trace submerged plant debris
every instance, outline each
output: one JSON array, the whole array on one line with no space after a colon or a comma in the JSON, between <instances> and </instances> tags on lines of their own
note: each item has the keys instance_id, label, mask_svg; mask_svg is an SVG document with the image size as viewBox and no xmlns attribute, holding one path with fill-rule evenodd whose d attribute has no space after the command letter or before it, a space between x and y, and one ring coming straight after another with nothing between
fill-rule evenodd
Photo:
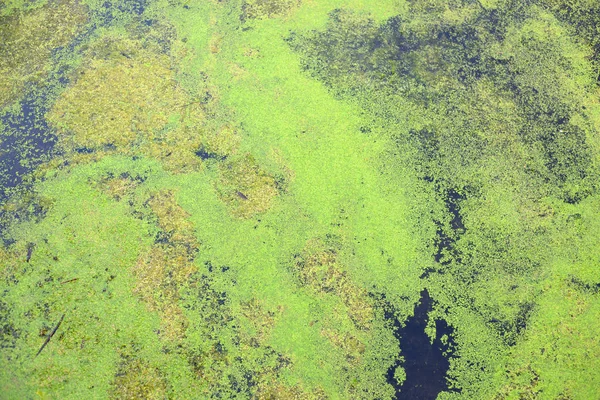
<instances>
[{"instance_id":1,"label":"submerged plant debris","mask_svg":"<svg viewBox=\"0 0 600 400\"><path fill-rule=\"evenodd\" d=\"M587 0L384 0L371 2L356 0L5 0L0 7L0 399L593 399L600 398L600 104L600 3Z\"/></svg>"}]
</instances>

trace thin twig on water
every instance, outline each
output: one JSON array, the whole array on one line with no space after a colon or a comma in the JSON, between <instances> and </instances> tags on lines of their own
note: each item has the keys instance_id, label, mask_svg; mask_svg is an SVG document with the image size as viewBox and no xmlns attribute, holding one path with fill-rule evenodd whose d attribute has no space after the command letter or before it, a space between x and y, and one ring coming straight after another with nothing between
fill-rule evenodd
<instances>
[{"instance_id":1,"label":"thin twig on water","mask_svg":"<svg viewBox=\"0 0 600 400\"><path fill-rule=\"evenodd\" d=\"M60 319L56 326L54 328L50 333L41 347L37 353L35 357L36 357L39 355L49 342L50 340L56 332L61 324L65 316L65 314L63 314Z\"/></svg>"}]
</instances>

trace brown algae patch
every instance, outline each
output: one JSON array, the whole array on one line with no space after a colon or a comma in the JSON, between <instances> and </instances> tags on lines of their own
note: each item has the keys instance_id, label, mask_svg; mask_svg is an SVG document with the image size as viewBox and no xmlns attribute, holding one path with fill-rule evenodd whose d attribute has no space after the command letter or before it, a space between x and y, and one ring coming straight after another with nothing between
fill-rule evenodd
<instances>
[{"instance_id":1,"label":"brown algae patch","mask_svg":"<svg viewBox=\"0 0 600 400\"><path fill-rule=\"evenodd\" d=\"M252 155L246 153L246 155L229 160L219 166L220 177L217 183L217 191L222 201L226 203L231 210L233 215L240 218L249 218L256 214L264 212L270 208L274 199L278 193L275 179L260 167Z\"/></svg>"},{"instance_id":2,"label":"brown algae patch","mask_svg":"<svg viewBox=\"0 0 600 400\"><path fill-rule=\"evenodd\" d=\"M195 153L201 145L201 129L204 113L199 102L190 98L178 84L168 56L145 48L140 41L107 37L91 45L87 52L91 57L76 74L75 83L61 94L51 111L47 115L47 119L58 131L62 148L67 152L85 159L93 159L104 153L118 152L126 155L142 154L160 160L165 168L173 172L186 172L196 170L201 162Z\"/></svg>"},{"instance_id":3,"label":"brown algae patch","mask_svg":"<svg viewBox=\"0 0 600 400\"><path fill-rule=\"evenodd\" d=\"M280 306L278 314L273 311L265 310L258 299L252 297L252 299L241 304L241 314L249 320L255 333L250 339L249 344L252 346L257 346L265 342L268 338L272 327L274 326L277 315L283 311L283 308Z\"/></svg>"},{"instance_id":4,"label":"brown algae patch","mask_svg":"<svg viewBox=\"0 0 600 400\"><path fill-rule=\"evenodd\" d=\"M325 337L336 347L340 349L344 352L347 362L354 367L360 364L361 358L365 351L366 347L361 341L351 334L347 332L343 333L333 329L322 329L320 333Z\"/></svg>"},{"instance_id":5,"label":"brown algae patch","mask_svg":"<svg viewBox=\"0 0 600 400\"><path fill-rule=\"evenodd\" d=\"M157 400L167 398L167 383L164 377L159 370L148 362L132 355L122 355L122 361L111 387L110 396L111 399L140 399Z\"/></svg>"},{"instance_id":6,"label":"brown algae patch","mask_svg":"<svg viewBox=\"0 0 600 400\"><path fill-rule=\"evenodd\" d=\"M256 397L259 400L274 400L283 399L306 400L325 400L329 398L321 388L314 389L313 391L307 391L299 385L290 386L277 382L273 382L265 381L260 384Z\"/></svg>"},{"instance_id":7,"label":"brown algae patch","mask_svg":"<svg viewBox=\"0 0 600 400\"><path fill-rule=\"evenodd\" d=\"M213 158L221 160L229 156L236 154L241 141L241 137L237 129L232 125L227 123L217 128L211 129L207 129L204 133L201 151L209 158Z\"/></svg>"},{"instance_id":8,"label":"brown algae patch","mask_svg":"<svg viewBox=\"0 0 600 400\"><path fill-rule=\"evenodd\" d=\"M274 18L288 15L301 4L301 0L245 0L242 7L243 19L251 19Z\"/></svg>"},{"instance_id":9,"label":"brown algae patch","mask_svg":"<svg viewBox=\"0 0 600 400\"><path fill-rule=\"evenodd\" d=\"M0 17L0 74L0 108L19 97L28 82L38 82L44 79L52 67L49 61L52 51L58 47L66 45L87 21L87 7L76 0L49 1L47 5L37 9L26 12L19 12L7 17Z\"/></svg>"},{"instance_id":10,"label":"brown algae patch","mask_svg":"<svg viewBox=\"0 0 600 400\"><path fill-rule=\"evenodd\" d=\"M111 173L102 177L100 181L96 185L98 189L112 198L116 201L120 201L124 198L132 195L137 187L144 181L144 178L140 176L133 176L128 173L123 173L116 177Z\"/></svg>"},{"instance_id":11,"label":"brown algae patch","mask_svg":"<svg viewBox=\"0 0 600 400\"><path fill-rule=\"evenodd\" d=\"M302 253L295 256L293 271L302 285L307 286L319 293L329 293L339 297L348 308L349 316L358 329L369 329L374 316L373 306L369 300L367 291L351 281L347 273L343 270L343 266L339 263L337 254L338 250L335 245L329 245L316 238L308 241Z\"/></svg>"},{"instance_id":12,"label":"brown algae patch","mask_svg":"<svg viewBox=\"0 0 600 400\"><path fill-rule=\"evenodd\" d=\"M163 335L171 340L180 339L184 336L187 325L186 319L179 305L179 289L197 269L193 262L198 249L198 245L192 224L188 220L189 215L176 203L173 191L163 191L155 194L148 200L147 204L157 218L157 223L160 229L155 243L148 253L142 255L133 269L133 274L136 278L136 283L134 291L147 305L150 310L158 312L161 318L161 326Z\"/></svg>"},{"instance_id":13,"label":"brown algae patch","mask_svg":"<svg viewBox=\"0 0 600 400\"><path fill-rule=\"evenodd\" d=\"M208 274L195 274L189 287L197 289L193 291L194 303L191 307L192 313L189 330L202 337L200 346L192 346L184 350L192 372L202 385L201 391L205 397L214 397L217 392L221 398L294 398L290 397L272 396L269 391L276 386L281 388L277 393L304 393L300 390L291 390L280 382L280 374L292 365L290 358L266 344L273 328L283 310L281 306L271 309L258 299L254 298L239 303L239 312L233 310L225 292L221 292L218 283L213 280L214 273L221 274L224 268L216 268L207 262Z\"/></svg>"}]
</instances>

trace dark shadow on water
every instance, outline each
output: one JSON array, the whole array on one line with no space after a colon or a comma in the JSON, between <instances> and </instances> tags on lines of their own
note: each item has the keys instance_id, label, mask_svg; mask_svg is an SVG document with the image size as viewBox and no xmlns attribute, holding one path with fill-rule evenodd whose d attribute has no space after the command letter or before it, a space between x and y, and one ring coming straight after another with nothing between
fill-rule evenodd
<instances>
[{"instance_id":1,"label":"dark shadow on water","mask_svg":"<svg viewBox=\"0 0 600 400\"><path fill-rule=\"evenodd\" d=\"M435 320L436 336L432 344L425 332L433 302L426 288L421 293L421 300L415 307L414 316L409 318L404 328L395 315L393 308L389 306L385 313L385 318L393 323L394 333L400 344L401 354L404 358L404 364L399 360L387 370L387 382L394 387L396 393L394 399L399 400L434 400L442 391L449 391L445 375L449 368L449 360L454 344L452 336L453 330L444 320ZM400 386L394 376L396 370L399 366L403 366L406 374L406 380Z\"/></svg>"}]
</instances>

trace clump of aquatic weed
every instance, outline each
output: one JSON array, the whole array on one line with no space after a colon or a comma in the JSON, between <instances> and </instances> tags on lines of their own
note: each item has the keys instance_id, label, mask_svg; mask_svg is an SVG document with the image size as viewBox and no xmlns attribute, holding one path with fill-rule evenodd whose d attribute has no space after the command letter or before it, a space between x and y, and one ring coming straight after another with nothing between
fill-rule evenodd
<instances>
[{"instance_id":1,"label":"clump of aquatic weed","mask_svg":"<svg viewBox=\"0 0 600 400\"><path fill-rule=\"evenodd\" d=\"M87 8L77 0L57 0L48 2L45 6L25 12L18 11L8 16L0 16L0 41L2 45L0 49L0 109L18 97L27 83L42 81L52 67L49 61L53 50L68 43L77 33L88 19Z\"/></svg>"},{"instance_id":2,"label":"clump of aquatic weed","mask_svg":"<svg viewBox=\"0 0 600 400\"><path fill-rule=\"evenodd\" d=\"M259 384L259 389L256 396L257 399L262 400L290 399L299 400L324 400L328 398L324 391L320 388L317 388L312 391L307 391L299 385L290 386L277 382L272 382L266 381Z\"/></svg>"},{"instance_id":3,"label":"clump of aquatic weed","mask_svg":"<svg viewBox=\"0 0 600 400\"><path fill-rule=\"evenodd\" d=\"M147 305L150 310L158 312L161 318L162 328L165 337L173 340L182 338L187 327L187 321L184 314L179 305L179 287L187 282L188 277L196 271L194 260L199 247L194 233L193 225L188 221L189 215L177 204L173 192L169 191L154 193L147 203L157 219L157 224L160 229L157 235L155 243L148 253L141 255L137 263L133 268L133 274L136 278L136 283L134 291Z\"/></svg>"},{"instance_id":4,"label":"clump of aquatic weed","mask_svg":"<svg viewBox=\"0 0 600 400\"><path fill-rule=\"evenodd\" d=\"M364 354L366 347L361 341L351 334L347 332L343 333L333 329L324 329L320 332L322 336L326 337L335 347L339 348L344 352L347 362L352 366L356 366L360 363L362 354Z\"/></svg>"},{"instance_id":5,"label":"clump of aquatic weed","mask_svg":"<svg viewBox=\"0 0 600 400\"><path fill-rule=\"evenodd\" d=\"M252 297L252 299L241 304L241 314L249 320L256 334L249 342L250 345L258 345L265 342L267 339L271 329L275 323L276 316L277 316L275 312L269 310L265 310L258 299ZM280 307L279 312L283 311Z\"/></svg>"},{"instance_id":6,"label":"clump of aquatic weed","mask_svg":"<svg viewBox=\"0 0 600 400\"><path fill-rule=\"evenodd\" d=\"M115 201L119 201L128 196L132 195L138 185L144 182L145 178L139 175L133 176L130 174L125 172L116 177L111 172L102 177L100 181L97 183L97 187L104 193L112 197Z\"/></svg>"},{"instance_id":7,"label":"clump of aquatic weed","mask_svg":"<svg viewBox=\"0 0 600 400\"><path fill-rule=\"evenodd\" d=\"M273 18L287 15L295 9L301 4L301 0L245 0L242 7L242 14L244 19L250 19Z\"/></svg>"},{"instance_id":8,"label":"clump of aquatic weed","mask_svg":"<svg viewBox=\"0 0 600 400\"><path fill-rule=\"evenodd\" d=\"M229 160L220 165L220 178L217 183L217 190L220 197L230 208L234 216L241 218L248 218L254 215L265 211L269 209L278 191L275 179L260 167L252 155L246 153L246 155Z\"/></svg>"},{"instance_id":9,"label":"clump of aquatic weed","mask_svg":"<svg viewBox=\"0 0 600 400\"><path fill-rule=\"evenodd\" d=\"M111 388L110 395L111 399L163 399L167 397L167 382L159 369L152 366L149 362L122 351L121 356L122 360Z\"/></svg>"},{"instance_id":10,"label":"clump of aquatic weed","mask_svg":"<svg viewBox=\"0 0 600 400\"><path fill-rule=\"evenodd\" d=\"M281 374L292 366L292 360L284 354L278 352L267 344L272 329L283 310L282 305L271 309L258 299L252 298L239 304L239 312L235 312L223 287L213 279L218 274L227 273L228 269L224 267L217 268L207 261L205 272L194 274L188 287L191 302L186 307L190 313L189 331L201 336L201 344L193 345L187 341L184 352L193 373L202 385L201 393L207 397L232 398L292 398L283 395L287 393L302 394L303 390L286 387L281 381ZM295 398L314 398L309 396Z\"/></svg>"},{"instance_id":11,"label":"clump of aquatic weed","mask_svg":"<svg viewBox=\"0 0 600 400\"><path fill-rule=\"evenodd\" d=\"M366 290L352 282L352 281L339 262L337 254L338 250L335 245L329 245L318 239L313 239L308 241L302 253L296 256L293 265L293 271L303 285L307 286L319 293L328 293L338 296L347 307L349 316L358 328L368 329L373 319L374 311Z\"/></svg>"},{"instance_id":12,"label":"clump of aquatic weed","mask_svg":"<svg viewBox=\"0 0 600 400\"><path fill-rule=\"evenodd\" d=\"M195 153L202 143L200 131L204 118L204 113L200 104L189 97L176 80L169 56L137 40L106 35L88 47L84 64L73 77L74 84L62 93L47 116L49 122L59 132L59 145L72 159L84 162L96 160L107 154L116 152L129 155L142 154L159 160L171 172L186 172L197 170L202 161Z\"/></svg>"}]
</instances>

